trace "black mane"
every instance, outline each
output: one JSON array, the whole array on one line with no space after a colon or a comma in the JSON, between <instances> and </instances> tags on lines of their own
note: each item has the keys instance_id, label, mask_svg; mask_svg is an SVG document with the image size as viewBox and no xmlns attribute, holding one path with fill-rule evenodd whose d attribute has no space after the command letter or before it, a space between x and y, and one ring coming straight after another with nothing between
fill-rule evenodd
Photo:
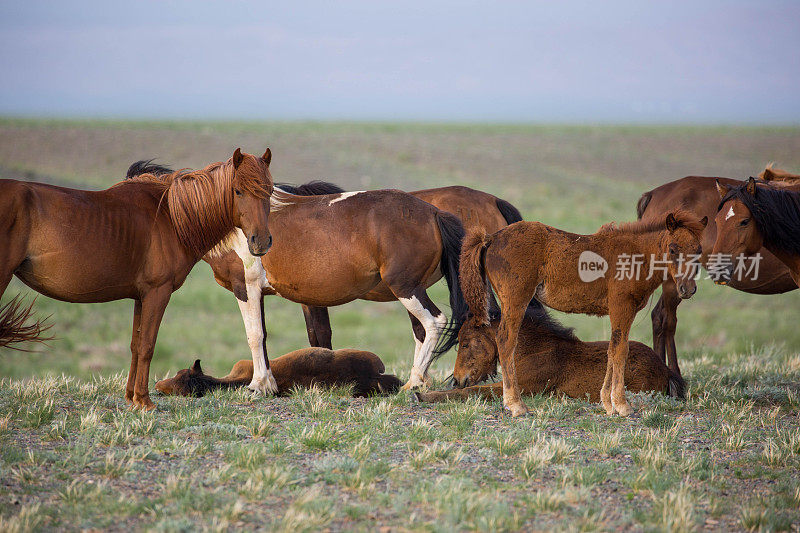
<instances>
[{"instance_id":1,"label":"black mane","mask_svg":"<svg viewBox=\"0 0 800 533\"><path fill-rule=\"evenodd\" d=\"M800 192L778 189L770 187L757 187L755 196L749 193L746 184L741 186L730 189L720 202L717 210L721 211L725 203L733 199L741 201L749 210L764 240L765 245L794 254L800 255Z\"/></svg>"},{"instance_id":2,"label":"black mane","mask_svg":"<svg viewBox=\"0 0 800 533\"><path fill-rule=\"evenodd\" d=\"M314 180L301 185L296 185L288 183L278 183L274 186L290 194L301 196L311 196L333 194L343 193L345 190L335 184L319 180Z\"/></svg>"},{"instance_id":3,"label":"black mane","mask_svg":"<svg viewBox=\"0 0 800 533\"><path fill-rule=\"evenodd\" d=\"M545 329L554 336L562 340L578 340L574 333L574 328L568 328L552 317L544 306L537 300L533 298L526 309L523 319L523 324L527 321ZM501 316L500 310L496 304L490 303L489 310L490 321L494 322L500 320Z\"/></svg>"},{"instance_id":4,"label":"black mane","mask_svg":"<svg viewBox=\"0 0 800 533\"><path fill-rule=\"evenodd\" d=\"M130 165L125 177L126 180L136 177L143 174L151 174L155 175L172 174L174 171L170 168L166 166L154 163L152 162L156 159L151 159L147 160L139 160Z\"/></svg>"}]
</instances>

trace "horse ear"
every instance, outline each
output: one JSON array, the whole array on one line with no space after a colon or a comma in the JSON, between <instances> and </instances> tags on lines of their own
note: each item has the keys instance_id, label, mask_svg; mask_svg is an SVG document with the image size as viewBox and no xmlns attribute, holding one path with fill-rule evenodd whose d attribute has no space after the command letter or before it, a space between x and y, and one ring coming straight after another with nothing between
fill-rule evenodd
<instances>
[{"instance_id":1,"label":"horse ear","mask_svg":"<svg viewBox=\"0 0 800 533\"><path fill-rule=\"evenodd\" d=\"M196 374L203 374L202 369L200 363L200 359L196 359L192 368L191 371Z\"/></svg>"},{"instance_id":2,"label":"horse ear","mask_svg":"<svg viewBox=\"0 0 800 533\"><path fill-rule=\"evenodd\" d=\"M678 222L675 217L673 213L669 213L666 218L666 227L670 232L674 232L678 227Z\"/></svg>"},{"instance_id":3,"label":"horse ear","mask_svg":"<svg viewBox=\"0 0 800 533\"><path fill-rule=\"evenodd\" d=\"M707 227L708 221L708 216L704 216L700 221L700 223L703 227L703 228Z\"/></svg>"},{"instance_id":4,"label":"horse ear","mask_svg":"<svg viewBox=\"0 0 800 533\"><path fill-rule=\"evenodd\" d=\"M727 185L723 184L722 184L719 179L715 180L717 190L719 194L721 199L724 198L731 189L731 187Z\"/></svg>"},{"instance_id":5,"label":"horse ear","mask_svg":"<svg viewBox=\"0 0 800 533\"><path fill-rule=\"evenodd\" d=\"M746 187L747 192L751 195L755 197L757 189L756 183L756 179L751 176L748 181Z\"/></svg>"},{"instance_id":6,"label":"horse ear","mask_svg":"<svg viewBox=\"0 0 800 533\"><path fill-rule=\"evenodd\" d=\"M272 154L270 148L267 148L262 158L265 162L267 166L269 166L271 161Z\"/></svg>"},{"instance_id":7,"label":"horse ear","mask_svg":"<svg viewBox=\"0 0 800 533\"><path fill-rule=\"evenodd\" d=\"M233 166L234 164L234 169L238 169L244 158L244 157L241 152L241 148L237 148L233 154L232 158Z\"/></svg>"}]
</instances>

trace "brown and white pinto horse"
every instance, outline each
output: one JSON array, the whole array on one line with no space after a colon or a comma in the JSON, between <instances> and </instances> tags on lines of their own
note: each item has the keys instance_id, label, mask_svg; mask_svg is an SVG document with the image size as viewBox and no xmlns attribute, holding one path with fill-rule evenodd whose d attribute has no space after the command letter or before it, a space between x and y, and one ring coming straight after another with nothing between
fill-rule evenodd
<instances>
[{"instance_id":1,"label":"brown and white pinto horse","mask_svg":"<svg viewBox=\"0 0 800 533\"><path fill-rule=\"evenodd\" d=\"M241 233L249 253L264 255L272 243L268 227L269 199L273 186L269 169L270 151L262 157L244 154L238 148L228 162L212 164L201 170L176 172L162 175L144 174L101 191L86 191L13 180L0 180L0 294L4 292L13 274L37 292L62 301L81 303L103 302L129 298L135 301L130 368L125 396L135 407L154 409L148 390L149 368L160 323L172 293L180 288L193 266L236 227ZM18 314L0 313L4 324L12 324L24 309L18 308ZM0 325L0 330L13 337L15 333Z\"/></svg>"},{"instance_id":2,"label":"brown and white pinto horse","mask_svg":"<svg viewBox=\"0 0 800 533\"><path fill-rule=\"evenodd\" d=\"M693 268L682 268L682 258L699 252L701 234L708 218L698 221L683 212L669 213L664 222L622 224L618 227L607 225L593 235L577 235L535 222L521 222L510 225L491 236L479 233L469 233L463 244L460 270L462 287L470 311L479 324L489 325L487 279L497 296L502 311L496 337L503 374L503 401L514 417L525 414L527 409L520 396L514 357L520 328L527 307L534 296L542 304L564 312L610 316L612 337L608 347L606 372L600 396L607 414L630 415L632 410L625 397L624 378L628 351L628 335L636 313L644 307L653 292L663 280L649 274L646 268L621 276L604 270L599 277L583 280L579 270L582 255L588 252L603 259L607 265L620 265L625 258L640 254L646 258L666 259L666 272L676 283L682 296L688 299L696 290Z\"/></svg>"},{"instance_id":3,"label":"brown and white pinto horse","mask_svg":"<svg viewBox=\"0 0 800 533\"><path fill-rule=\"evenodd\" d=\"M408 194L397 190L359 191L324 195L300 196L275 188L269 222L275 242L271 250L259 260L249 255L243 235L231 240L232 253L216 257L210 254L204 258L212 267L219 284L234 292L241 310L254 365L251 389L262 390L267 361L266 334L263 318L263 294L275 294L305 305L321 307L337 306L358 299L383 302L398 300L421 326L415 333L416 344L408 389L429 382L427 371L437 350L446 350L456 342L455 336L441 336L449 321L428 296L426 289L444 276L448 285L454 325L449 329L458 329L466 310L458 279L458 262L464 231L458 218Z\"/></svg>"},{"instance_id":4,"label":"brown and white pinto horse","mask_svg":"<svg viewBox=\"0 0 800 533\"><path fill-rule=\"evenodd\" d=\"M743 256L753 256L764 247L781 261L789 270L796 286L800 286L800 192L760 186L752 176L745 185L733 187L717 182L718 191L721 198L716 219L717 235L713 250L713 254L726 254L731 257ZM732 280L731 272L733 268L733 264L729 264L719 283L726 284Z\"/></svg>"},{"instance_id":5,"label":"brown and white pinto horse","mask_svg":"<svg viewBox=\"0 0 800 533\"><path fill-rule=\"evenodd\" d=\"M409 194L429 203L441 210L457 215L466 230L479 229L491 234L508 225L523 220L520 212L509 202L490 194L463 186L450 186L409 192ZM332 333L328 308L302 305L310 345L332 349ZM332 184L323 182L314 182L296 188L297 192L289 190L294 194L327 194L344 191ZM418 344L424 337L424 328L414 316L410 314L415 340ZM320 190L327 190L327 192L314 192Z\"/></svg>"},{"instance_id":6,"label":"brown and white pinto horse","mask_svg":"<svg viewBox=\"0 0 800 533\"><path fill-rule=\"evenodd\" d=\"M665 184L643 194L637 205L638 219L647 221L660 220L670 212L681 208L698 218L706 216L713 221L720 200L715 184L717 178L722 185L737 187L743 185L743 181L726 178L689 176ZM670 369L680 375L675 339L677 325L677 309L681 299L672 280L667 279L662 286L662 295L652 310L653 346L656 353L667 361ZM730 281L729 286L744 292L761 295L780 294L797 288L787 268L768 250L762 248L758 279L743 278ZM784 187L790 190L800 190L800 176L773 167L769 165L759 175L763 180L776 187ZM703 266L708 265L708 259L717 235L717 224L708 224L702 236L703 253L700 262Z\"/></svg>"}]
</instances>

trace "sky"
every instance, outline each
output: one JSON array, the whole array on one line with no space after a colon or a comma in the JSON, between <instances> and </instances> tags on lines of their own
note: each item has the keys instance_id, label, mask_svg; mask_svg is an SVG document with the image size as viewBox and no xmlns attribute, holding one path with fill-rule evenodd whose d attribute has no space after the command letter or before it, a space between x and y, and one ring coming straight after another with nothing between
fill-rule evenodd
<instances>
[{"instance_id":1,"label":"sky","mask_svg":"<svg viewBox=\"0 0 800 533\"><path fill-rule=\"evenodd\" d=\"M446 2L426 1L382 2L377 0L325 2L77 1L48 2L0 0L0 115L159 118L463 121L537 122L730 123L800 124L800 9L799 1L648 1Z\"/></svg>"}]
</instances>

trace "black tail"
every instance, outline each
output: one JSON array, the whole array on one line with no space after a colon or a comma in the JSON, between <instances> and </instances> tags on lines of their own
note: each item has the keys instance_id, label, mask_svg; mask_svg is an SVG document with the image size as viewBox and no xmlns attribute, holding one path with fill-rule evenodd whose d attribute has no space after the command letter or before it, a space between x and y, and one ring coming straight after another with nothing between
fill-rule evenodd
<instances>
[{"instance_id":1,"label":"black tail","mask_svg":"<svg viewBox=\"0 0 800 533\"><path fill-rule=\"evenodd\" d=\"M29 350L11 345L16 343L31 342L44 342L52 339L52 337L43 337L44 332L49 329L50 325L44 325L43 321L39 320L26 324L32 315L32 310L35 300L25 307L19 295L12 299L0 308L0 347L7 347L23 351Z\"/></svg>"},{"instance_id":2,"label":"black tail","mask_svg":"<svg viewBox=\"0 0 800 533\"><path fill-rule=\"evenodd\" d=\"M652 198L652 191L650 191L643 193L637 204L637 219L641 220L648 205Z\"/></svg>"},{"instance_id":3,"label":"black tail","mask_svg":"<svg viewBox=\"0 0 800 533\"><path fill-rule=\"evenodd\" d=\"M443 354L457 344L459 331L468 314L468 307L462 291L459 276L459 261L462 243L465 233L459 218L447 212L439 211L436 215L442 241L442 254L440 267L447 284L450 296L451 317L440 338L434 351L435 358Z\"/></svg>"},{"instance_id":4,"label":"black tail","mask_svg":"<svg viewBox=\"0 0 800 533\"><path fill-rule=\"evenodd\" d=\"M333 183L318 180L314 180L301 185L295 185L287 183L279 183L274 186L290 194L301 196L311 196L333 194L343 193L345 190Z\"/></svg>"},{"instance_id":5,"label":"black tail","mask_svg":"<svg viewBox=\"0 0 800 533\"><path fill-rule=\"evenodd\" d=\"M499 198L496 198L496 205L498 209L506 221L509 225L516 222L522 221L523 217L517 208L507 201Z\"/></svg>"},{"instance_id":6,"label":"black tail","mask_svg":"<svg viewBox=\"0 0 800 533\"><path fill-rule=\"evenodd\" d=\"M681 400L685 400L686 392L686 384L682 377L671 370L669 370L668 387L668 396L676 398Z\"/></svg>"},{"instance_id":7,"label":"black tail","mask_svg":"<svg viewBox=\"0 0 800 533\"><path fill-rule=\"evenodd\" d=\"M147 160L143 160L137 161L131 164L126 174L125 179L130 179L143 174L151 174L155 175L170 174L174 172L171 168L159 164L153 163L154 159Z\"/></svg>"}]
</instances>

